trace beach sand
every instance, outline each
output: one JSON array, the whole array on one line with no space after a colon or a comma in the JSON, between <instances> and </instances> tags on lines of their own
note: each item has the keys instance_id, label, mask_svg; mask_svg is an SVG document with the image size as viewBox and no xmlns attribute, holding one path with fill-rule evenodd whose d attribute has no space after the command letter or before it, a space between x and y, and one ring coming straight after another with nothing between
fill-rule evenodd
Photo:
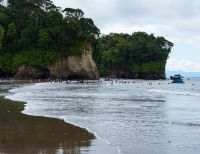
<instances>
[{"instance_id":1,"label":"beach sand","mask_svg":"<svg viewBox=\"0 0 200 154\"><path fill-rule=\"evenodd\" d=\"M41 117L31 116L26 115L21 113L24 109L25 104L21 102L14 102L0 97L0 153L17 153L24 154L47 153L57 153L57 152L69 154L77 154L81 153L81 147L89 147L91 144L91 140L95 139L95 136L84 129L74 126L70 124L66 124L63 120L57 120L59 119Z\"/></svg>"}]
</instances>

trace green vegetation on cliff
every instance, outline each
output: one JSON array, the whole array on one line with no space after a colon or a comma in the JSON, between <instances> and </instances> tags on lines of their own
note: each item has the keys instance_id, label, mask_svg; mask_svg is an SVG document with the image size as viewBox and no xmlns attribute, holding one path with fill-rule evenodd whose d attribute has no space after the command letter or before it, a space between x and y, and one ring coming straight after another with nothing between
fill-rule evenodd
<instances>
[{"instance_id":1,"label":"green vegetation on cliff","mask_svg":"<svg viewBox=\"0 0 200 154\"><path fill-rule=\"evenodd\" d=\"M7 5L5 6L1 5L2 0L0 2L0 76L14 75L19 67L23 65L29 65L47 69L50 65L54 63L60 58L75 55L81 55L85 48L87 43L91 43L93 48L93 55L94 59L97 64L101 76L111 76L133 78L145 78L145 74L157 74L157 77L150 76L149 78L164 78L166 61L173 45L163 37L156 37L152 34L148 34L144 32L136 32L131 35L127 34L119 34L113 33L99 37L100 31L94 24L93 20L84 17L84 13L81 9L65 8L64 10L54 5L51 0L7 0Z\"/></svg>"},{"instance_id":2,"label":"green vegetation on cliff","mask_svg":"<svg viewBox=\"0 0 200 154\"><path fill-rule=\"evenodd\" d=\"M169 42L163 37L156 37L152 34L148 34L144 32L136 32L131 35L127 34L122 34L112 33L108 35L100 37L98 40L98 47L100 52L96 53L94 56L97 62L100 73L103 76L112 76L132 78L146 78L144 77L139 77L145 74L157 74L157 78L164 78L166 61L173 46L173 43Z\"/></svg>"},{"instance_id":3,"label":"green vegetation on cliff","mask_svg":"<svg viewBox=\"0 0 200 154\"><path fill-rule=\"evenodd\" d=\"M29 65L35 65L43 67L46 67L55 61L59 56L79 55L82 53L86 43L95 41L97 37L100 33L99 29L95 26L92 20L84 17L84 12L79 9L66 8L62 11L60 7L55 6L51 0L8 0L6 6L0 5L0 68L0 72L5 72L5 74L11 74L15 72L18 67L24 64ZM0 0L1 3L4 0Z\"/></svg>"}]
</instances>

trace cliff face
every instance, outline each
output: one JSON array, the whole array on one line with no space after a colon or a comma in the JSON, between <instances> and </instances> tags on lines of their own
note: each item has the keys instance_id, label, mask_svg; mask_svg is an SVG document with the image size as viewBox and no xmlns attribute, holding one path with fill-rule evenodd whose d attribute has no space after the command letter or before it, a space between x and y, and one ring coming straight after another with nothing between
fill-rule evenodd
<instances>
[{"instance_id":1,"label":"cliff face","mask_svg":"<svg viewBox=\"0 0 200 154\"><path fill-rule=\"evenodd\" d=\"M49 70L47 69L36 66L33 66L24 65L20 66L17 70L15 77L23 79L33 78L34 79L39 79L48 78L49 76Z\"/></svg>"},{"instance_id":2,"label":"cliff face","mask_svg":"<svg viewBox=\"0 0 200 154\"><path fill-rule=\"evenodd\" d=\"M120 70L113 70L115 71L111 71L110 75L109 75L110 77L119 78L135 79L142 79L151 80L166 79L165 72L155 73L133 73L127 72Z\"/></svg>"},{"instance_id":3,"label":"cliff face","mask_svg":"<svg viewBox=\"0 0 200 154\"><path fill-rule=\"evenodd\" d=\"M50 72L50 76L54 78L58 78L77 79L98 79L99 77L97 67L92 57L92 47L90 43L88 43L85 48L83 54L80 56L71 56L58 59L56 63L49 67Z\"/></svg>"},{"instance_id":4,"label":"cliff face","mask_svg":"<svg viewBox=\"0 0 200 154\"><path fill-rule=\"evenodd\" d=\"M23 79L32 78L38 79L51 78L49 77L56 79L56 78L69 79L98 79L99 77L97 67L92 57L92 47L90 43L88 43L85 48L83 54L79 56L72 56L59 58L54 64L47 68L43 68L36 66L23 65L18 68L15 76L19 78L25 78Z\"/></svg>"}]
</instances>

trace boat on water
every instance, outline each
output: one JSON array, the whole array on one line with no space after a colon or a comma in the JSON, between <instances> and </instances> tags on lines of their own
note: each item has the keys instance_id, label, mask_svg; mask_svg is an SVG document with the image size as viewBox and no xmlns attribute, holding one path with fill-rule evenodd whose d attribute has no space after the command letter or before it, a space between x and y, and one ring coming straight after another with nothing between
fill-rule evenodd
<instances>
[{"instance_id":1,"label":"boat on water","mask_svg":"<svg viewBox=\"0 0 200 154\"><path fill-rule=\"evenodd\" d=\"M185 83L183 80L184 77L179 74L172 76L170 76L171 81L172 80L173 80L172 83Z\"/></svg>"}]
</instances>

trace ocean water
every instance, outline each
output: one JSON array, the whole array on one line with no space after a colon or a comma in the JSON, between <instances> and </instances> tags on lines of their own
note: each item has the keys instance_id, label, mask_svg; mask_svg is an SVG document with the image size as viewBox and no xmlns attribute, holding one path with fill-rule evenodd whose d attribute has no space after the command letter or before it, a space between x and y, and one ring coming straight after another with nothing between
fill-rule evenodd
<instances>
[{"instance_id":1,"label":"ocean water","mask_svg":"<svg viewBox=\"0 0 200 154\"><path fill-rule=\"evenodd\" d=\"M88 148L82 148L82 153L95 154L189 154L196 154L200 153L200 79L196 78L187 80L185 84L170 84L170 80L158 81L128 80L114 80L113 83L109 81L98 82L86 84L78 84L74 83L70 84L62 83L41 83L11 90L6 97L13 100L22 101L27 102L24 113L30 115L36 115L63 119L67 122L87 129L97 137L92 141L92 145Z\"/></svg>"}]
</instances>

